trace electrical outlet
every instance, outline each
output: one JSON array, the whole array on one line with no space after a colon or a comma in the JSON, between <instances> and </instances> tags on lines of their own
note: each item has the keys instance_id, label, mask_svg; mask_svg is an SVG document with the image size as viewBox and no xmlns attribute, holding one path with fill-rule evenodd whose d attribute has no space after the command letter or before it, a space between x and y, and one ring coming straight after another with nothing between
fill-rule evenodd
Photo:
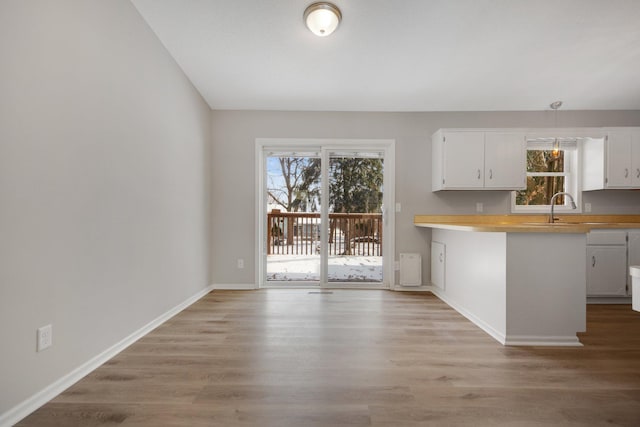
<instances>
[{"instance_id":1,"label":"electrical outlet","mask_svg":"<svg viewBox=\"0 0 640 427\"><path fill-rule=\"evenodd\" d=\"M243 269L244 267L244 259L238 259L237 262L237 268L239 269Z\"/></svg>"},{"instance_id":2,"label":"electrical outlet","mask_svg":"<svg viewBox=\"0 0 640 427\"><path fill-rule=\"evenodd\" d=\"M395 261L394 264L394 269L395 271L399 271L400 269L400 263L399 261Z\"/></svg>"},{"instance_id":3,"label":"electrical outlet","mask_svg":"<svg viewBox=\"0 0 640 427\"><path fill-rule=\"evenodd\" d=\"M44 326L37 329L37 351L39 352L44 350L47 348L52 346L52 325L50 324L45 326Z\"/></svg>"},{"instance_id":4,"label":"electrical outlet","mask_svg":"<svg viewBox=\"0 0 640 427\"><path fill-rule=\"evenodd\" d=\"M588 202L584 204L584 209L585 213L590 213L592 211L592 207L591 203L588 203Z\"/></svg>"},{"instance_id":5,"label":"electrical outlet","mask_svg":"<svg viewBox=\"0 0 640 427\"><path fill-rule=\"evenodd\" d=\"M400 213L402 209L401 204L402 203L397 202L395 205L395 211L396 213Z\"/></svg>"},{"instance_id":6,"label":"electrical outlet","mask_svg":"<svg viewBox=\"0 0 640 427\"><path fill-rule=\"evenodd\" d=\"M480 213L483 212L483 203L479 202L477 203L476 204L476 212Z\"/></svg>"}]
</instances>

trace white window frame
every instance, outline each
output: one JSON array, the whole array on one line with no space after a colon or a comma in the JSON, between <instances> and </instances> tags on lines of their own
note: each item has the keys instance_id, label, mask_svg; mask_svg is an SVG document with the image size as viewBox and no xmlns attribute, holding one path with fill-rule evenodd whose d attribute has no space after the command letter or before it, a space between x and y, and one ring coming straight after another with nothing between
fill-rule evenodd
<instances>
[{"instance_id":1,"label":"white window frame","mask_svg":"<svg viewBox=\"0 0 640 427\"><path fill-rule=\"evenodd\" d=\"M565 191L572 195L578 208L572 209L568 203L568 198L565 198L565 204L561 205L556 205L554 209L556 213L571 213L576 214L582 212L582 198L581 189L579 152L580 142L575 140L571 141L561 141L560 146L561 150L565 151L565 172L526 172L526 176L565 176ZM517 191L511 191L511 213L549 213L551 205L516 205L516 197ZM539 139L527 141L527 151L540 150L553 150L553 138L539 138Z\"/></svg>"}]
</instances>

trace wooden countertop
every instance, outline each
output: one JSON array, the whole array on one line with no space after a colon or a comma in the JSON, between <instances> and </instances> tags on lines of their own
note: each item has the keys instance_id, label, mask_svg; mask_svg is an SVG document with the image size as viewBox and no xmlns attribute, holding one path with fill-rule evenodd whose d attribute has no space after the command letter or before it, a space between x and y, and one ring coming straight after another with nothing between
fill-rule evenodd
<instances>
[{"instance_id":1,"label":"wooden countertop","mask_svg":"<svg viewBox=\"0 0 640 427\"><path fill-rule=\"evenodd\" d=\"M552 233L587 233L593 229L640 229L640 215L556 215L559 220L552 224L548 223L548 215L415 215L414 220L414 225L420 227L436 228L465 231L490 232Z\"/></svg>"}]
</instances>

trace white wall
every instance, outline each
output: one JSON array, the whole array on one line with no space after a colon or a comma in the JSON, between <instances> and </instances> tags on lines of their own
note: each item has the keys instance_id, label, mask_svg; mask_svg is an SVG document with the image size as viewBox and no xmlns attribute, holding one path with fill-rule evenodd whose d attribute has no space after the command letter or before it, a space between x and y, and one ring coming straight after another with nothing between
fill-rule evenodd
<instances>
[{"instance_id":1,"label":"white wall","mask_svg":"<svg viewBox=\"0 0 640 427\"><path fill-rule=\"evenodd\" d=\"M206 288L209 282L210 189L210 110L128 0L2 0L0 10L0 415L162 314ZM35 353L37 327L52 323L54 347Z\"/></svg>"},{"instance_id":2,"label":"white wall","mask_svg":"<svg viewBox=\"0 0 640 427\"><path fill-rule=\"evenodd\" d=\"M431 136L438 128L469 127L554 127L554 116L550 112L370 113L330 112L216 111L212 111L214 188L212 281L216 284L251 284L255 282L255 246L257 242L255 218L255 174L254 170L255 138L263 137L338 138L387 138L396 140L396 201L402 203L402 212L396 215L396 255L405 252L420 252L423 259L423 278L429 278L429 252L427 248L432 236L429 229L416 229L413 225L413 216L417 214L475 214L475 202L483 202L485 214L510 214L510 192L491 191L431 192ZM640 111L566 111L559 113L557 127L640 126ZM593 213L640 213L640 192L636 191L585 192L583 201L592 203ZM236 269L236 258L245 258L245 269Z\"/></svg>"}]
</instances>

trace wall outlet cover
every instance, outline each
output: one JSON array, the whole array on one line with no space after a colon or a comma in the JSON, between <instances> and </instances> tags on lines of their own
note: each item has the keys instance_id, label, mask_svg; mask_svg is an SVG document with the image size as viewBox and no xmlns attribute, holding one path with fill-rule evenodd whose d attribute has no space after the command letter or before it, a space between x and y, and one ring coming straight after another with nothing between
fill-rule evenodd
<instances>
[{"instance_id":1,"label":"wall outlet cover","mask_svg":"<svg viewBox=\"0 0 640 427\"><path fill-rule=\"evenodd\" d=\"M52 325L51 324L38 328L37 333L37 352L43 351L43 350L52 346Z\"/></svg>"}]
</instances>

